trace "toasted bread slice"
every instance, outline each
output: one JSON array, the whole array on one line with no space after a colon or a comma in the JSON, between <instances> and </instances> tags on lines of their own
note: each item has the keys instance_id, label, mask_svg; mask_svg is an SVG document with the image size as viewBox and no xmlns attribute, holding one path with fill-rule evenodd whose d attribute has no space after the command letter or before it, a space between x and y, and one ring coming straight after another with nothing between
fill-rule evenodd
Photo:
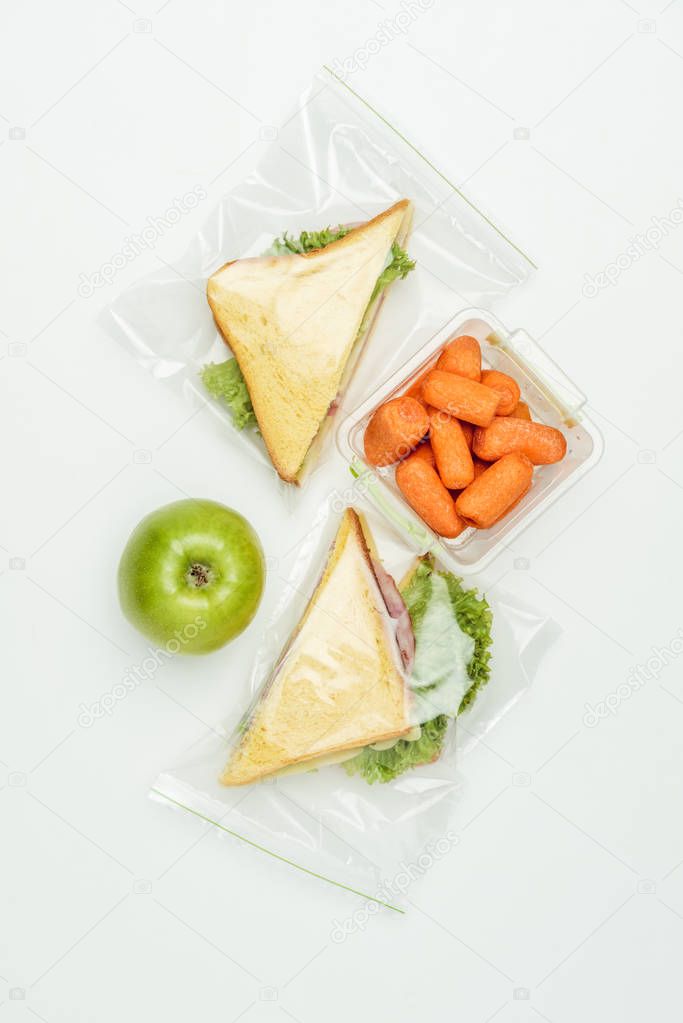
<instances>
[{"instance_id":1,"label":"toasted bread slice","mask_svg":"<svg viewBox=\"0 0 683 1023\"><path fill-rule=\"evenodd\" d=\"M405 238L413 210L409 200L403 200L326 247L302 255L268 256L238 260L225 265L210 277L206 293L217 324L236 358L246 382L260 431L277 472L286 481L295 483L311 445L336 396L377 281L395 240Z\"/></svg>"},{"instance_id":2,"label":"toasted bread slice","mask_svg":"<svg viewBox=\"0 0 683 1023\"><path fill-rule=\"evenodd\" d=\"M355 510L347 508L329 555L325 570L286 649L258 701L219 781L232 787L253 782L298 763L402 736L410 730L408 689L401 666L400 655L375 575L363 526Z\"/></svg>"}]
</instances>

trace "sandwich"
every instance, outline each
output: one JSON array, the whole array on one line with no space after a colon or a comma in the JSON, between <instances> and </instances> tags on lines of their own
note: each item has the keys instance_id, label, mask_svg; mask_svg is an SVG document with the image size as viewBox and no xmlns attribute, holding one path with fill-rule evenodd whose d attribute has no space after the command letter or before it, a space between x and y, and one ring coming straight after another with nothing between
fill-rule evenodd
<instances>
[{"instance_id":1,"label":"sandwich","mask_svg":"<svg viewBox=\"0 0 683 1023\"><path fill-rule=\"evenodd\" d=\"M477 693L488 680L491 637L491 614L487 602L450 573L439 571L431 557L419 558L399 587L383 567L366 524L353 508L346 508L323 572L298 624L267 681L237 731L220 781L227 786L245 785L266 778L341 764L349 775L357 775L369 783L391 781L409 769L434 761L441 754L450 722L472 703Z\"/></svg>"},{"instance_id":2,"label":"sandwich","mask_svg":"<svg viewBox=\"0 0 683 1023\"><path fill-rule=\"evenodd\" d=\"M350 508L345 511L321 577L292 636L251 712L244 722L220 780L224 785L244 785L304 763L313 766L367 745L397 739L411 731L409 692L401 649L382 592L366 528L356 512Z\"/></svg>"},{"instance_id":3,"label":"sandwich","mask_svg":"<svg viewBox=\"0 0 683 1023\"><path fill-rule=\"evenodd\" d=\"M404 277L415 267L403 248L412 222L412 204L405 198L363 224L303 233L295 240L285 234L261 257L238 259L224 265L208 279L207 296L215 321L235 359L205 367L201 377L209 393L230 405L236 427L257 426L277 473L288 483L300 483L325 419L333 410L372 327L382 297L391 282Z\"/></svg>"}]
</instances>

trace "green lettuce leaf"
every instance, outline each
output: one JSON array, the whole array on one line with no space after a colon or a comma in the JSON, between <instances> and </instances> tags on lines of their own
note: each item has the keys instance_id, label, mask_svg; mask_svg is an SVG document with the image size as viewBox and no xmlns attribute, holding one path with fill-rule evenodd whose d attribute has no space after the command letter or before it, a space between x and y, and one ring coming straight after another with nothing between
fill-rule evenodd
<instances>
[{"instance_id":1,"label":"green lettuce leaf","mask_svg":"<svg viewBox=\"0 0 683 1023\"><path fill-rule=\"evenodd\" d=\"M386 783L414 767L436 760L441 753L449 720L446 715L442 715L422 725L420 738L412 742L400 739L392 748L380 751L367 747L354 757L341 764L349 775L359 775L370 784L375 782Z\"/></svg>"},{"instance_id":2,"label":"green lettuce leaf","mask_svg":"<svg viewBox=\"0 0 683 1023\"><path fill-rule=\"evenodd\" d=\"M291 238L285 233L274 241L269 252L274 255L297 254L304 254L324 247L348 234L350 229L341 225L335 228L328 227L319 231L311 232L303 231L298 238Z\"/></svg>"},{"instance_id":3,"label":"green lettuce leaf","mask_svg":"<svg viewBox=\"0 0 683 1023\"><path fill-rule=\"evenodd\" d=\"M236 359L232 358L218 364L210 363L203 367L200 374L203 383L210 395L223 403L230 409L235 427L240 430L248 426L254 426L257 422L246 383Z\"/></svg>"},{"instance_id":4,"label":"green lettuce leaf","mask_svg":"<svg viewBox=\"0 0 683 1023\"><path fill-rule=\"evenodd\" d=\"M370 305L387 286L397 279L404 279L415 267L415 261L410 259L406 251L396 242L393 242L391 251L392 259L377 279L370 301Z\"/></svg>"},{"instance_id":5,"label":"green lettuce leaf","mask_svg":"<svg viewBox=\"0 0 683 1023\"><path fill-rule=\"evenodd\" d=\"M455 615L461 629L473 638L475 642L474 653L467 669L472 685L464 696L459 709L459 714L472 705L481 689L489 682L490 674L492 613L489 605L484 597L479 597L475 589L464 589L461 579L449 573L444 573Z\"/></svg>"},{"instance_id":6,"label":"green lettuce leaf","mask_svg":"<svg viewBox=\"0 0 683 1023\"><path fill-rule=\"evenodd\" d=\"M430 762L438 758L442 750L449 721L448 716L442 714L422 725L420 738L414 742L400 738L389 750L378 751L368 747L342 765L349 775L358 774L369 783L391 781L411 768ZM458 714L471 706L481 688L488 682L490 675L490 656L492 616L488 602L473 589L464 589L461 579L450 573L437 573L445 580L455 619L462 630L474 640L474 651L466 670L472 684L461 701ZM423 558L401 592L410 615L418 650L420 641L420 628L431 598L434 567L431 558Z\"/></svg>"}]
</instances>

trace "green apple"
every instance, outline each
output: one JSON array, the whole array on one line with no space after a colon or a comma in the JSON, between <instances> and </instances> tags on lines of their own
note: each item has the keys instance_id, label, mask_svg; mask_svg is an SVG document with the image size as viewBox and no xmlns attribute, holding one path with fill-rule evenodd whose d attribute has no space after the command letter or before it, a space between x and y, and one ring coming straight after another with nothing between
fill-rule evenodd
<instances>
[{"instance_id":1,"label":"green apple","mask_svg":"<svg viewBox=\"0 0 683 1023\"><path fill-rule=\"evenodd\" d=\"M264 557L258 536L243 516L222 504L207 499L187 499L168 504L145 517L132 533L123 552L118 569L118 588L121 607L128 620L143 634L174 653L201 654L218 649L240 634L251 621L260 603L264 581Z\"/></svg>"}]
</instances>

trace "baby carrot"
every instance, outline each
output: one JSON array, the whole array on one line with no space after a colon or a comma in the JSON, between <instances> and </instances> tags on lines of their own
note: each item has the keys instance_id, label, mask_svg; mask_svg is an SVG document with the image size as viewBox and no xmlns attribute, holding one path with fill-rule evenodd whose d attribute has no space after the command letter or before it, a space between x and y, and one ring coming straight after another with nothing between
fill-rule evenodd
<instances>
[{"instance_id":1,"label":"baby carrot","mask_svg":"<svg viewBox=\"0 0 683 1023\"><path fill-rule=\"evenodd\" d=\"M481 372L481 351L479 343L473 336L462 335L449 342L445 347L437 363L437 369L453 373L475 381L479 383Z\"/></svg>"},{"instance_id":2,"label":"baby carrot","mask_svg":"<svg viewBox=\"0 0 683 1023\"><path fill-rule=\"evenodd\" d=\"M474 477L474 471L471 453L460 422L443 411L432 409L430 413L430 440L438 473L444 486L452 490L460 490L470 484Z\"/></svg>"},{"instance_id":3,"label":"baby carrot","mask_svg":"<svg viewBox=\"0 0 683 1023\"><path fill-rule=\"evenodd\" d=\"M439 535L448 538L456 538L466 526L455 511L455 503L447 488L443 485L436 470L425 459L412 454L396 467L396 483L407 502L432 530Z\"/></svg>"},{"instance_id":4,"label":"baby carrot","mask_svg":"<svg viewBox=\"0 0 683 1023\"><path fill-rule=\"evenodd\" d=\"M509 414L510 418L514 418L531 421L531 414L528 406L524 401L519 401L515 409Z\"/></svg>"},{"instance_id":5,"label":"baby carrot","mask_svg":"<svg viewBox=\"0 0 683 1023\"><path fill-rule=\"evenodd\" d=\"M494 417L500 398L499 393L482 384L453 373L436 369L430 372L422 386L422 394L425 402L448 413L453 416L479 426L488 426Z\"/></svg>"},{"instance_id":6,"label":"baby carrot","mask_svg":"<svg viewBox=\"0 0 683 1023\"><path fill-rule=\"evenodd\" d=\"M500 393L500 399L496 414L500 416L507 416L515 409L520 399L520 388L516 381L507 374L494 370L486 370L481 373L481 383Z\"/></svg>"},{"instance_id":7,"label":"baby carrot","mask_svg":"<svg viewBox=\"0 0 683 1023\"><path fill-rule=\"evenodd\" d=\"M467 525L483 529L488 528L501 518L521 499L531 486L533 471L533 465L525 455L520 453L512 453L504 456L489 467L462 492L456 502L456 512Z\"/></svg>"},{"instance_id":8,"label":"baby carrot","mask_svg":"<svg viewBox=\"0 0 683 1023\"><path fill-rule=\"evenodd\" d=\"M392 399L379 407L372 416L365 432L364 443L365 454L369 463L376 466L388 465L407 455L425 435L429 428L429 416L423 404L413 398L404 396Z\"/></svg>"},{"instance_id":9,"label":"baby carrot","mask_svg":"<svg viewBox=\"0 0 683 1023\"><path fill-rule=\"evenodd\" d=\"M494 461L511 452L520 452L526 455L533 464L550 464L560 461L566 453L566 439L559 430L543 424L510 417L495 417L488 428L475 430L473 445L474 454L487 461Z\"/></svg>"},{"instance_id":10,"label":"baby carrot","mask_svg":"<svg viewBox=\"0 0 683 1023\"><path fill-rule=\"evenodd\" d=\"M527 491L525 491L507 508L499 515L491 525L495 525L502 519L509 515L515 508L523 499Z\"/></svg>"}]
</instances>

